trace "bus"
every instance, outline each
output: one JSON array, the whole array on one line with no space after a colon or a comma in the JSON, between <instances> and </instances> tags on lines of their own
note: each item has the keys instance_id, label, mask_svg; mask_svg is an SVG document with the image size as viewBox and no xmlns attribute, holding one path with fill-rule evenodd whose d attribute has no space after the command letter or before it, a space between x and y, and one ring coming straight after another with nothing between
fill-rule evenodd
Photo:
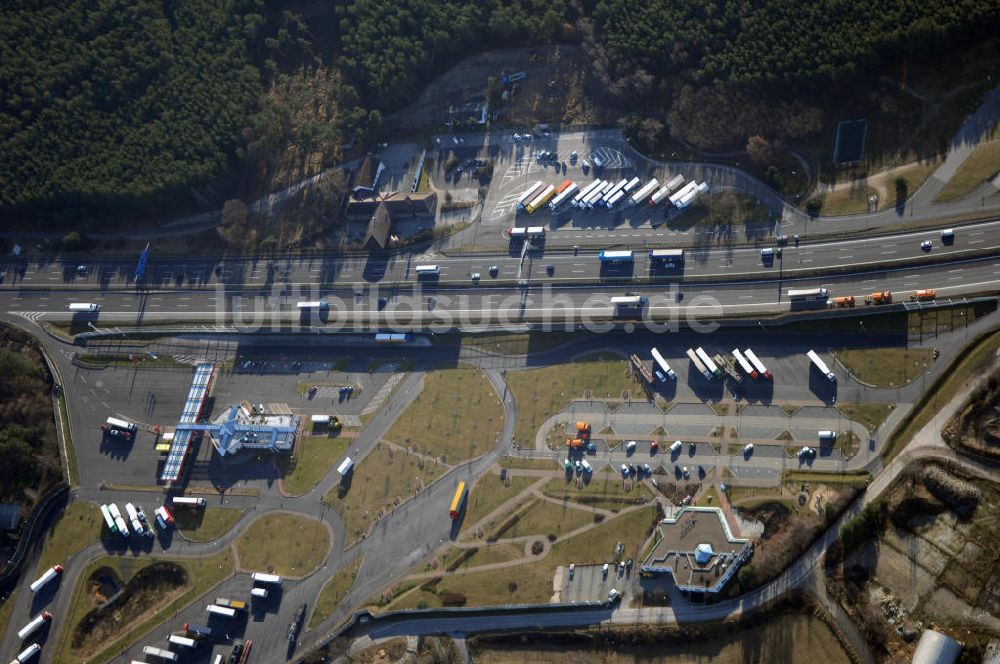
<instances>
[{"instance_id":1,"label":"bus","mask_svg":"<svg viewBox=\"0 0 1000 664\"><path fill-rule=\"evenodd\" d=\"M464 481L460 481L457 487L451 503L449 513L452 520L456 520L463 509L467 493L466 490L466 484Z\"/></svg>"},{"instance_id":2,"label":"bus","mask_svg":"<svg viewBox=\"0 0 1000 664\"><path fill-rule=\"evenodd\" d=\"M252 581L256 583L265 584L276 585L280 586L282 583L282 578L277 575L255 572L251 576Z\"/></svg>"},{"instance_id":3,"label":"bus","mask_svg":"<svg viewBox=\"0 0 1000 664\"><path fill-rule=\"evenodd\" d=\"M303 301L296 304L300 312L311 311L318 311L327 310L328 304L323 301Z\"/></svg>"},{"instance_id":4,"label":"bus","mask_svg":"<svg viewBox=\"0 0 1000 664\"><path fill-rule=\"evenodd\" d=\"M108 530L115 534L119 534L119 531L115 521L107 505L101 505L100 509Z\"/></svg>"},{"instance_id":5,"label":"bus","mask_svg":"<svg viewBox=\"0 0 1000 664\"><path fill-rule=\"evenodd\" d=\"M828 289L824 288L812 288L810 289L789 289L787 293L788 298L793 301L802 301L817 300L826 301L828 298Z\"/></svg>"},{"instance_id":6,"label":"bus","mask_svg":"<svg viewBox=\"0 0 1000 664\"><path fill-rule=\"evenodd\" d=\"M681 266L684 261L684 251L681 249L659 249L649 251L649 258L652 263L664 267L672 268Z\"/></svg>"},{"instance_id":7,"label":"bus","mask_svg":"<svg viewBox=\"0 0 1000 664\"><path fill-rule=\"evenodd\" d=\"M612 263L633 262L633 252L629 250L608 251L607 250L599 252L598 257L602 263Z\"/></svg>"},{"instance_id":8,"label":"bus","mask_svg":"<svg viewBox=\"0 0 1000 664\"><path fill-rule=\"evenodd\" d=\"M429 277L433 277L440 274L440 268L436 265L419 265L415 267L415 272L418 278Z\"/></svg>"}]
</instances>

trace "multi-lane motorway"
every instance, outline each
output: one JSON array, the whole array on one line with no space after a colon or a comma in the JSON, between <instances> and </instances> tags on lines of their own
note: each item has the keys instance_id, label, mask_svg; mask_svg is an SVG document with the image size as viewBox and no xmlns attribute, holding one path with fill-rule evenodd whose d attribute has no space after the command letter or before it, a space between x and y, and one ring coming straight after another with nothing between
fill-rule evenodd
<instances>
[{"instance_id":1,"label":"multi-lane motorway","mask_svg":"<svg viewBox=\"0 0 1000 664\"><path fill-rule=\"evenodd\" d=\"M400 254L383 261L365 257L201 260L165 260L151 263L149 284L140 290L130 283L129 263L122 261L90 262L79 271L77 264L30 264L0 288L0 307L37 320L70 320L69 303L94 302L102 309L91 321L94 326L179 322L234 323L247 329L300 321L297 302L324 300L329 310L309 323L313 329L431 328L435 330L548 323L555 325L605 322L615 314L609 298L631 291L649 297L645 318L659 321L736 314L770 314L790 310L787 288L824 286L834 295L861 295L877 290L893 290L899 302L918 289L935 288L940 298L993 290L1000 286L1000 220L958 226L954 242L941 243L940 231L920 231L838 242L790 244L772 261L763 261L757 248L710 248L687 251L683 269L659 270L643 251L635 251L630 262L604 265L595 253L528 251L518 255L422 257ZM415 266L432 262L441 272L431 280L417 278ZM929 251L920 247L924 240L933 243ZM476 283L469 277L475 271L481 276Z\"/></svg>"}]
</instances>

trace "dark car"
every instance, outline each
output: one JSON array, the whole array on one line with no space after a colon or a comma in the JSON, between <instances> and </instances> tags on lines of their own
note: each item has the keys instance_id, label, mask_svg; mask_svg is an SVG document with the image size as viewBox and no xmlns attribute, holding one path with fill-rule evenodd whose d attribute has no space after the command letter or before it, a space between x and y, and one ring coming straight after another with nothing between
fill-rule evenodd
<instances>
[{"instance_id":1,"label":"dark car","mask_svg":"<svg viewBox=\"0 0 1000 664\"><path fill-rule=\"evenodd\" d=\"M553 264L548 264L546 267L546 271L549 276L553 276L555 269L555 265Z\"/></svg>"}]
</instances>

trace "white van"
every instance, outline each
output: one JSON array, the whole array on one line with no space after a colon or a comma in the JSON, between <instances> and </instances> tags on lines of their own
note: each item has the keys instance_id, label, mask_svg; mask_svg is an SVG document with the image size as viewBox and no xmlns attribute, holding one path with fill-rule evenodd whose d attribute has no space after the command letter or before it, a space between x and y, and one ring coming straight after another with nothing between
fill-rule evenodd
<instances>
[{"instance_id":1,"label":"white van","mask_svg":"<svg viewBox=\"0 0 1000 664\"><path fill-rule=\"evenodd\" d=\"M942 242L950 242L954 240L955 233L954 229L943 229L940 235Z\"/></svg>"},{"instance_id":2,"label":"white van","mask_svg":"<svg viewBox=\"0 0 1000 664\"><path fill-rule=\"evenodd\" d=\"M749 443L744 447L742 451L744 455L748 455L752 454L754 448L754 444L753 443Z\"/></svg>"},{"instance_id":3,"label":"white van","mask_svg":"<svg viewBox=\"0 0 1000 664\"><path fill-rule=\"evenodd\" d=\"M669 448L671 453L679 453L683 445L682 441L678 440L673 443Z\"/></svg>"},{"instance_id":4,"label":"white van","mask_svg":"<svg viewBox=\"0 0 1000 664\"><path fill-rule=\"evenodd\" d=\"M761 249L760 256L763 261L768 261L773 260L774 256L774 248L765 248Z\"/></svg>"},{"instance_id":5,"label":"white van","mask_svg":"<svg viewBox=\"0 0 1000 664\"><path fill-rule=\"evenodd\" d=\"M95 303L70 303L68 309L72 312L76 313L83 312L99 312L100 306Z\"/></svg>"},{"instance_id":6,"label":"white van","mask_svg":"<svg viewBox=\"0 0 1000 664\"><path fill-rule=\"evenodd\" d=\"M836 438L836 432L829 430L819 430L818 433L818 438L822 440L831 439Z\"/></svg>"},{"instance_id":7,"label":"white van","mask_svg":"<svg viewBox=\"0 0 1000 664\"><path fill-rule=\"evenodd\" d=\"M255 598L266 599L268 596L268 591L264 588L254 587L251 591L251 596Z\"/></svg>"}]
</instances>

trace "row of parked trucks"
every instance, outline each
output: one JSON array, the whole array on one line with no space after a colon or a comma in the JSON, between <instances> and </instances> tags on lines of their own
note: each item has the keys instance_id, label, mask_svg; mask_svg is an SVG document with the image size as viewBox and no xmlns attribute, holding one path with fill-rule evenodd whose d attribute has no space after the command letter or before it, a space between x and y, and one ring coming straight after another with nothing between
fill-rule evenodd
<instances>
[{"instance_id":1,"label":"row of parked trucks","mask_svg":"<svg viewBox=\"0 0 1000 664\"><path fill-rule=\"evenodd\" d=\"M803 305L849 307L855 307L856 299L853 295L831 297L827 288L818 287L803 289L788 289L787 294L792 306ZM878 305L893 304L893 294L890 290L872 292L864 295L863 300L866 305ZM908 299L913 302L929 301L936 299L937 294L935 289L922 289L914 291Z\"/></svg>"},{"instance_id":2,"label":"row of parked trucks","mask_svg":"<svg viewBox=\"0 0 1000 664\"><path fill-rule=\"evenodd\" d=\"M168 647L178 647L178 652L149 645L143 647L143 654L170 662L179 661L179 653L197 648L202 641L212 640L215 630L210 626L185 622L181 631L171 633L167 637ZM235 619L239 614L247 609L247 602L240 600L235 600L223 597L217 597L212 604L205 606L209 619L216 618ZM255 598L267 598L268 588L281 587L282 578L276 575L256 572L251 574L252 585L251 596ZM230 664L247 664L254 641L236 640L228 660ZM217 655L213 664L222 664L222 655ZM147 664L133 659L131 664Z\"/></svg>"},{"instance_id":3,"label":"row of parked trucks","mask_svg":"<svg viewBox=\"0 0 1000 664\"><path fill-rule=\"evenodd\" d=\"M654 207L667 200L673 208L682 209L688 206L702 193L708 190L707 183L692 180L685 185L683 175L677 175L664 185L654 178L643 185L639 177L623 178L617 181L597 179L582 187L568 179L557 186L537 180L518 197L517 211L531 214L547 204L551 212L556 212L568 204L575 208L588 210L600 207L612 209L620 205L635 206L645 203Z\"/></svg>"},{"instance_id":4,"label":"row of parked trucks","mask_svg":"<svg viewBox=\"0 0 1000 664\"><path fill-rule=\"evenodd\" d=\"M43 611L18 630L17 635L22 643L30 638L52 621L52 615L47 611ZM57 564L49 568L29 585L31 593L36 594L44 587L59 577L63 572L63 567ZM41 645L36 642L28 645L15 655L9 664L23 664L32 660L41 652Z\"/></svg>"}]
</instances>

